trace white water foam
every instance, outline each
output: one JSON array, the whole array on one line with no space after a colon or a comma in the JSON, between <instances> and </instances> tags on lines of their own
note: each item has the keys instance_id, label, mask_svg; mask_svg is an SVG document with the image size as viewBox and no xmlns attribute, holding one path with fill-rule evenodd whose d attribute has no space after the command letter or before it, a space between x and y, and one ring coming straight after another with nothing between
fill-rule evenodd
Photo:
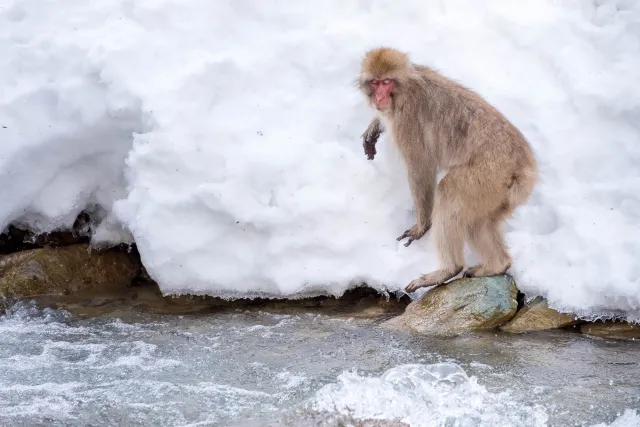
<instances>
[{"instance_id":1,"label":"white water foam","mask_svg":"<svg viewBox=\"0 0 640 427\"><path fill-rule=\"evenodd\" d=\"M544 407L524 405L511 399L508 392L492 393L478 383L476 377L469 377L461 367L452 363L441 363L432 365L416 364L400 365L389 370L380 376L362 376L352 372L345 372L340 375L337 382L324 387L317 392L311 407L317 411L335 412L358 419L394 420L404 422L413 427L426 427L447 425L456 426L502 426L506 425L531 426L545 426L548 418Z\"/></svg>"}]
</instances>

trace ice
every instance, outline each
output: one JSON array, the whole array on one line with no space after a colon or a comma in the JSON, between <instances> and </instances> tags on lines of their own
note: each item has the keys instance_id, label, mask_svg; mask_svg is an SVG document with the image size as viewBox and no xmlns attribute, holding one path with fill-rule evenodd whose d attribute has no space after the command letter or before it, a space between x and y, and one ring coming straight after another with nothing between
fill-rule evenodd
<instances>
[{"instance_id":1,"label":"ice","mask_svg":"<svg viewBox=\"0 0 640 427\"><path fill-rule=\"evenodd\" d=\"M525 294L547 296L552 307L594 317L625 311L631 319L640 319L640 89L637 81L640 53L640 3L620 0L511 2L507 0L402 1L343 2L338 0L296 3L250 0L236 2L99 0L94 2L10 0L0 7L0 83L0 141L0 228L17 221L44 231L69 225L84 206L99 205L104 218L94 237L94 243L136 240L146 268L165 293L211 294L228 297L285 296L326 293L338 295L362 280L377 288L399 289L420 274L438 266L430 235L406 248L394 239L413 223L412 206L401 161L383 136L375 161L366 161L359 138L371 115L353 84L363 50L382 44L396 46L479 92L508 116L530 139L541 166L541 182L527 206L518 211L507 232L514 259L511 271Z\"/></svg>"}]
</instances>

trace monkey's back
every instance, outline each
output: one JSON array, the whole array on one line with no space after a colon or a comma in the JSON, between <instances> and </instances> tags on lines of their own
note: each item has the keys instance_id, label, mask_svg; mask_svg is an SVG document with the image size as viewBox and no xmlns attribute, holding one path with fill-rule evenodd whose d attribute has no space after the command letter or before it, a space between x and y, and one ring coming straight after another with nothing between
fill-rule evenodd
<instances>
[{"instance_id":1,"label":"monkey's back","mask_svg":"<svg viewBox=\"0 0 640 427\"><path fill-rule=\"evenodd\" d=\"M427 114L435 129L436 144L440 147L440 160L445 168L466 164L489 163L492 173L512 174L518 172L533 176L537 175L537 163L531 146L520 130L497 109L476 92L449 78L426 67L421 67L423 79L422 90L427 92L430 101L426 108L435 109L436 113Z\"/></svg>"}]
</instances>

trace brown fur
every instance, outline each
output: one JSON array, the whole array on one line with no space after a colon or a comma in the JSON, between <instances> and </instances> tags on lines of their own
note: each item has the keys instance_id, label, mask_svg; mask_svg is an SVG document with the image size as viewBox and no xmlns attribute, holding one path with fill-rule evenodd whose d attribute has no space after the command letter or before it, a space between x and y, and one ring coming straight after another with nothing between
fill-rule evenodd
<instances>
[{"instance_id":1,"label":"brown fur","mask_svg":"<svg viewBox=\"0 0 640 427\"><path fill-rule=\"evenodd\" d=\"M537 180L537 165L532 149L522 134L497 110L477 94L426 66L412 64L406 54L392 48L379 48L367 52L362 63L362 70L359 81L360 88L372 106L370 79L393 79L397 83L391 94L392 103L389 111L378 113L362 136L370 148L385 129L389 131L406 164L409 183L416 210L417 223L397 239L408 238L407 247L413 240L420 239L431 227L441 266L439 270L423 275L409 284L407 291L412 292L421 287L439 285L459 274L464 266L463 248L466 240L482 260L481 264L467 269L465 276L490 276L504 273L511 266L511 258L506 248L501 226L517 207L527 201ZM436 176L438 168L449 171L438 184Z\"/></svg>"}]
</instances>

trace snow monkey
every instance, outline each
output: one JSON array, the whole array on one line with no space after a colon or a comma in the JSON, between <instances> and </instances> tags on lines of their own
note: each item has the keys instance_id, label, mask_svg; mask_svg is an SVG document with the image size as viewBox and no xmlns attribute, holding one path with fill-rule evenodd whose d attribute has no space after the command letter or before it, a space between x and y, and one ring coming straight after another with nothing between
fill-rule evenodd
<instances>
[{"instance_id":1,"label":"snow monkey","mask_svg":"<svg viewBox=\"0 0 640 427\"><path fill-rule=\"evenodd\" d=\"M369 105L377 110L376 115L362 136L364 149L369 159L373 159L377 140L382 132L388 130L405 163L417 219L416 223L396 239L407 239L405 246L419 239L431 228L440 263L440 269L413 280L406 288L406 292L413 292L422 287L437 286L456 276L463 270L465 241L480 256L481 263L465 270L463 277L493 276L505 273L511 265L511 257L507 251L501 226L517 207L527 201L537 180L538 168L532 149L522 133L498 111L477 94L428 67L412 63L407 54L391 48L376 48L365 53L359 78L359 89L366 95ZM437 183L437 169L448 171L445 176Z\"/></svg>"}]
</instances>

